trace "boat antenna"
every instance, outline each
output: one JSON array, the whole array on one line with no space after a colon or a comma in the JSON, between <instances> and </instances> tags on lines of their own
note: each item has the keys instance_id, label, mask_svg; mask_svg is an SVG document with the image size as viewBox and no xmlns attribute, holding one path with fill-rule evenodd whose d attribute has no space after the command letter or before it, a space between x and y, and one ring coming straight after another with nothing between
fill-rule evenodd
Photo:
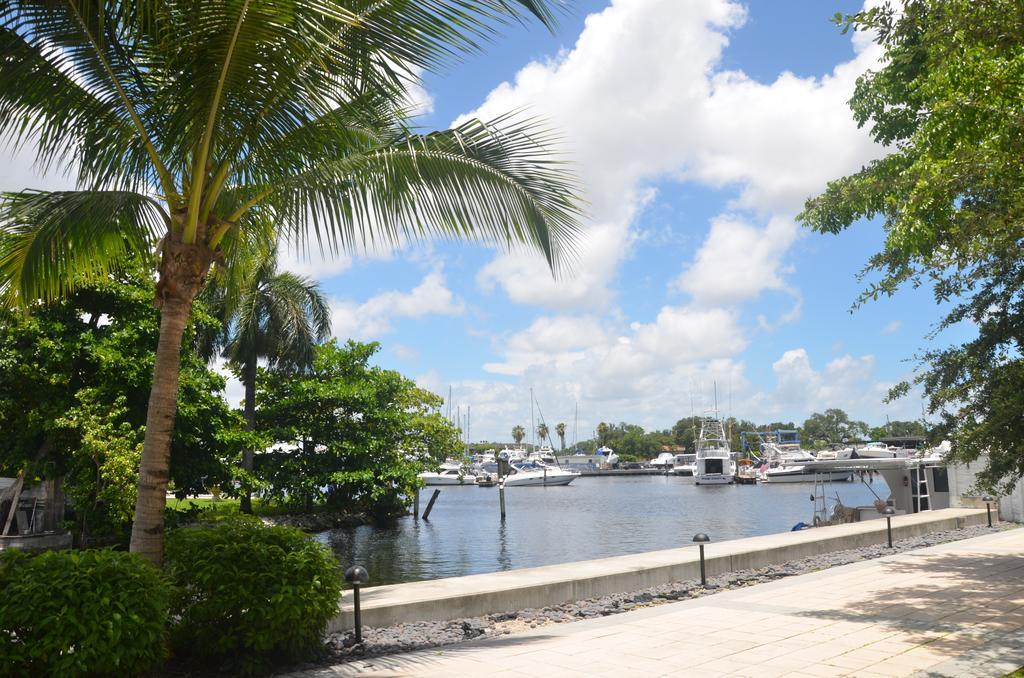
<instances>
[{"instance_id":1,"label":"boat antenna","mask_svg":"<svg viewBox=\"0 0 1024 678\"><path fill-rule=\"evenodd\" d=\"M471 414L471 405L467 405L466 433L466 442L467 452L469 451L470 443L470 436Z\"/></svg>"},{"instance_id":2,"label":"boat antenna","mask_svg":"<svg viewBox=\"0 0 1024 678\"><path fill-rule=\"evenodd\" d=\"M714 405L715 415L717 418L718 414L717 391L717 380L713 380L714 398Z\"/></svg>"}]
</instances>

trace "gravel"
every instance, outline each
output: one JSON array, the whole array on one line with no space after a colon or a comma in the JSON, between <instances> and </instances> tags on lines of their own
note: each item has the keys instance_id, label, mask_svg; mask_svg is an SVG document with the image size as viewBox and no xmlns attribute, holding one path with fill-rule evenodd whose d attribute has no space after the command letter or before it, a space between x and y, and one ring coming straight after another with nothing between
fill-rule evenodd
<instances>
[{"instance_id":1,"label":"gravel","mask_svg":"<svg viewBox=\"0 0 1024 678\"><path fill-rule=\"evenodd\" d=\"M943 543L980 536L1012 527L1004 524L993 528L983 526L938 532L897 541L891 550L883 544L832 552L761 568L736 571L710 577L707 589L701 586L699 580L678 581L641 590L556 605L454 620L413 622L385 628L363 627L363 643L356 644L353 632L330 634L325 640L326 652L319 663L296 668L309 668L378 656L438 647L482 638L497 637L553 624L565 623L626 612L630 610L710 595L721 591L743 587Z\"/></svg>"}]
</instances>

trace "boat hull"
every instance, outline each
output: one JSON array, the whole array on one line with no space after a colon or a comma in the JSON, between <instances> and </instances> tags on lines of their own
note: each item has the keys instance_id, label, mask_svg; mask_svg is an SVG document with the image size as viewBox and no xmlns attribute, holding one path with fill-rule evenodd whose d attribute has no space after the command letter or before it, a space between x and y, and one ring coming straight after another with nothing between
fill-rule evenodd
<instances>
[{"instance_id":1,"label":"boat hull","mask_svg":"<svg viewBox=\"0 0 1024 678\"><path fill-rule=\"evenodd\" d=\"M475 483L475 477L471 475L466 475L461 478L457 477L449 477L427 476L421 475L420 477L426 486L444 486L467 485L471 485Z\"/></svg>"},{"instance_id":2,"label":"boat hull","mask_svg":"<svg viewBox=\"0 0 1024 678\"><path fill-rule=\"evenodd\" d=\"M837 472L824 472L820 473L808 472L799 472L779 474L767 474L762 477L762 482L771 484L786 483L814 482L816 477L824 482L846 482L852 480L852 474L849 472L835 471Z\"/></svg>"},{"instance_id":3,"label":"boat hull","mask_svg":"<svg viewBox=\"0 0 1024 678\"><path fill-rule=\"evenodd\" d=\"M548 474L547 476L530 474L526 477L521 477L509 476L504 481L505 487L526 486L563 486L568 485L576 479L580 475L576 474Z\"/></svg>"},{"instance_id":4,"label":"boat hull","mask_svg":"<svg viewBox=\"0 0 1024 678\"><path fill-rule=\"evenodd\" d=\"M730 475L712 474L699 474L695 476L695 485L724 485L734 483L734 477Z\"/></svg>"}]
</instances>

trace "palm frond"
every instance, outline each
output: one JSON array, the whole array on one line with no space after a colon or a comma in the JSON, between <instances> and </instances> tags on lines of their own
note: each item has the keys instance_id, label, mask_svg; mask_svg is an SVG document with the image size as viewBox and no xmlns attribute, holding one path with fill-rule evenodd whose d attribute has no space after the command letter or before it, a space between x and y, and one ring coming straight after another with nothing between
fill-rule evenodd
<instances>
[{"instance_id":1,"label":"palm frond","mask_svg":"<svg viewBox=\"0 0 1024 678\"><path fill-rule=\"evenodd\" d=\"M10 306L25 306L37 300L49 301L67 294L79 286L97 280L130 258L151 256L156 239L168 229L168 217L159 204L146 196L124 191L92 191L42 192L5 193L0 200L0 303Z\"/></svg>"},{"instance_id":2,"label":"palm frond","mask_svg":"<svg viewBox=\"0 0 1024 678\"><path fill-rule=\"evenodd\" d=\"M502 245L526 244L539 248L555 270L572 259L581 202L564 162L551 152L556 137L532 121L506 116L486 124L474 120L452 130L421 136L404 136L385 146L326 162L296 176L275 181L267 190L266 201L284 222L292 226L298 239L312 235L332 250L352 251L379 242L393 247L404 239L445 238L475 239Z\"/></svg>"}]
</instances>

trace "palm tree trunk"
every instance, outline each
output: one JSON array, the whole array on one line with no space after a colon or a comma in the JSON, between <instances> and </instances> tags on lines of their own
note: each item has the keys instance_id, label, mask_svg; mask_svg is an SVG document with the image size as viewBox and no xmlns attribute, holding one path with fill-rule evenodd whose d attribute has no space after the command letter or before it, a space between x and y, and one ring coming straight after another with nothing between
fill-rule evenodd
<instances>
[{"instance_id":1,"label":"palm tree trunk","mask_svg":"<svg viewBox=\"0 0 1024 678\"><path fill-rule=\"evenodd\" d=\"M171 297L162 306L160 329L153 383L148 406L142 457L138 483L138 493L129 551L138 554L159 568L162 562L166 495L169 476L170 449L176 413L182 338L191 313L191 302Z\"/></svg>"},{"instance_id":2,"label":"palm tree trunk","mask_svg":"<svg viewBox=\"0 0 1024 678\"><path fill-rule=\"evenodd\" d=\"M244 367L243 375L245 392L244 407L244 415L247 430L251 431L255 429L255 389L257 362L256 356L249 356ZM254 451L246 448L243 452L242 468L250 474L254 468ZM240 510L244 513L252 513L251 496L251 490L246 486L240 502Z\"/></svg>"},{"instance_id":3,"label":"palm tree trunk","mask_svg":"<svg viewBox=\"0 0 1024 678\"><path fill-rule=\"evenodd\" d=\"M158 568L162 563L164 536L164 512L166 505L166 491L170 476L170 457L177 405L182 339L191 314L192 302L202 287L215 255L205 244L205 224L197 232L198 244L182 244L180 224L163 242L159 281L156 288L156 304L162 311L153 382L149 400L130 549Z\"/></svg>"}]
</instances>

